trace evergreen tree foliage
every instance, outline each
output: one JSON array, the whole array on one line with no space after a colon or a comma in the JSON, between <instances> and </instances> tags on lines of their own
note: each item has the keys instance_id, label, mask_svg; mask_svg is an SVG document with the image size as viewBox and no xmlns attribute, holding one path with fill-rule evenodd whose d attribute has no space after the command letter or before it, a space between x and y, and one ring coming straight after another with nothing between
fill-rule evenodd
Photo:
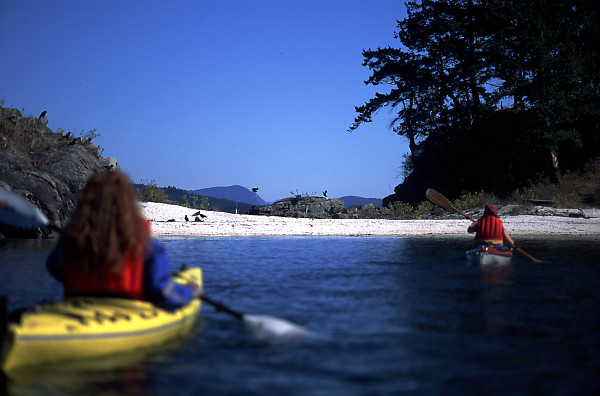
<instances>
[{"instance_id":1,"label":"evergreen tree foliage","mask_svg":"<svg viewBox=\"0 0 600 396\"><path fill-rule=\"evenodd\" d=\"M398 48L389 47L363 51L364 64L373 72L366 84L382 87L379 92L363 105L356 108L357 114L350 131L371 120L381 108L392 107L396 115L390 124L394 132L408 139L413 173L405 179L405 183L419 183L442 188L452 196L467 190L475 191L484 190L502 195L533 182L552 170L552 153L557 154L563 169L577 169L592 157L600 155L600 65L599 50L600 24L597 4L591 0L529 0L517 1L495 0L413 0L406 3L407 17L399 23L395 36L399 41Z\"/></svg>"}]
</instances>

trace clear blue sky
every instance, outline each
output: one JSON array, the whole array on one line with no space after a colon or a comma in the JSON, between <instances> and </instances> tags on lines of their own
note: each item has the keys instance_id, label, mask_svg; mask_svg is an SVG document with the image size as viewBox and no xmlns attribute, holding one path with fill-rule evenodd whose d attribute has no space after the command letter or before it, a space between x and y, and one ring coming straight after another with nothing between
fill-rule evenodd
<instances>
[{"instance_id":1,"label":"clear blue sky","mask_svg":"<svg viewBox=\"0 0 600 396\"><path fill-rule=\"evenodd\" d=\"M398 182L403 153L408 151L407 142L387 127L394 115L383 109L373 123L363 125L353 133L346 132L356 114L354 108L374 96L374 87L363 84L371 72L363 65L362 49L399 45L393 34L406 12L403 0L204 1L93 1L89 0L55 1L1 0L0 5L0 31L3 55L0 64L0 94L6 105L25 110L25 115L37 115L45 109L51 130L82 131L96 128L101 135L93 141L104 148L104 157L114 156L135 183L153 180L159 185L191 189L238 184L249 188L258 187L260 197L271 202L291 195L289 191L318 194L327 189L329 198L350 195L381 198L392 193Z\"/></svg>"}]
</instances>

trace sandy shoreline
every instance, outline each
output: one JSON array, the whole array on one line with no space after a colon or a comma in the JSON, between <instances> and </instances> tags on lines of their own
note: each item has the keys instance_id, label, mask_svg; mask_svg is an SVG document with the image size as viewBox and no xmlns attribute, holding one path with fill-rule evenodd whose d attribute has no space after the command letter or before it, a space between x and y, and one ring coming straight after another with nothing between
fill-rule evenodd
<instances>
[{"instance_id":1,"label":"sandy shoreline","mask_svg":"<svg viewBox=\"0 0 600 396\"><path fill-rule=\"evenodd\" d=\"M318 236L405 236L432 235L468 235L466 229L469 224L469 220L391 220L369 219L300 219L269 216L238 215L223 212L201 211L206 217L201 221L194 221L194 215L198 210L175 205L155 203L140 203L143 213L152 223L153 235L158 236L289 236L295 235ZM511 235L591 235L600 236L600 218L589 219L551 216L502 216L505 226ZM186 214L190 221L185 221Z\"/></svg>"}]
</instances>

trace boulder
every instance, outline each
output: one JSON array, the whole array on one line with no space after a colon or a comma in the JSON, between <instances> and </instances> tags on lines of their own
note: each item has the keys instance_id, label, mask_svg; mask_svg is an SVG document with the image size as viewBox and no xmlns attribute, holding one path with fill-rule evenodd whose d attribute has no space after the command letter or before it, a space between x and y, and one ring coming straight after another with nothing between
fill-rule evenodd
<instances>
[{"instance_id":1,"label":"boulder","mask_svg":"<svg viewBox=\"0 0 600 396\"><path fill-rule=\"evenodd\" d=\"M259 208L259 214L285 217L304 218L330 218L335 214L341 212L344 208L343 200L335 199L329 199L322 197L293 197L280 200L269 206Z\"/></svg>"},{"instance_id":2,"label":"boulder","mask_svg":"<svg viewBox=\"0 0 600 396\"><path fill-rule=\"evenodd\" d=\"M285 198L269 206L251 209L248 214L301 218L332 219L382 218L389 218L390 214L389 209L372 205L365 205L359 208L346 208L342 199L330 199L323 197L318 197L308 196L306 197L295 197Z\"/></svg>"},{"instance_id":3,"label":"boulder","mask_svg":"<svg viewBox=\"0 0 600 396\"><path fill-rule=\"evenodd\" d=\"M584 218L600 218L600 209L592 208L588 209L582 209L582 213Z\"/></svg>"}]
</instances>

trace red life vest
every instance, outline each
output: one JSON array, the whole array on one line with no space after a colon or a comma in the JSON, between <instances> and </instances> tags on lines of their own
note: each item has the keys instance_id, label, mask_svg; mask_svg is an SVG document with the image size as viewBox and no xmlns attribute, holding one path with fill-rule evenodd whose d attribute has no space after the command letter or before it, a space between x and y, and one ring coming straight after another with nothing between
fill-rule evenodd
<instances>
[{"instance_id":1,"label":"red life vest","mask_svg":"<svg viewBox=\"0 0 600 396\"><path fill-rule=\"evenodd\" d=\"M107 270L102 272L91 272L85 273L73 271L66 271L65 280L65 295L69 297L87 295L119 297L129 298L139 300L144 300L144 264L142 258L134 259L134 254L128 254L123 260L121 273L116 273L111 270Z\"/></svg>"},{"instance_id":2,"label":"red life vest","mask_svg":"<svg viewBox=\"0 0 600 396\"><path fill-rule=\"evenodd\" d=\"M100 272L88 272L84 273L76 271L65 271L65 280L64 284L66 297L83 296L101 296L120 297L141 300L146 300L144 285L144 261L142 252L143 248L143 241L138 247L140 253L136 259L134 252L129 252L123 259L121 273L116 273L110 269ZM145 225L149 232L150 225L148 221Z\"/></svg>"},{"instance_id":3,"label":"red life vest","mask_svg":"<svg viewBox=\"0 0 600 396\"><path fill-rule=\"evenodd\" d=\"M483 216L478 222L476 228L476 234L475 238L477 241L496 244L502 244L504 239L503 234L503 223L498 217L494 216Z\"/></svg>"}]
</instances>

